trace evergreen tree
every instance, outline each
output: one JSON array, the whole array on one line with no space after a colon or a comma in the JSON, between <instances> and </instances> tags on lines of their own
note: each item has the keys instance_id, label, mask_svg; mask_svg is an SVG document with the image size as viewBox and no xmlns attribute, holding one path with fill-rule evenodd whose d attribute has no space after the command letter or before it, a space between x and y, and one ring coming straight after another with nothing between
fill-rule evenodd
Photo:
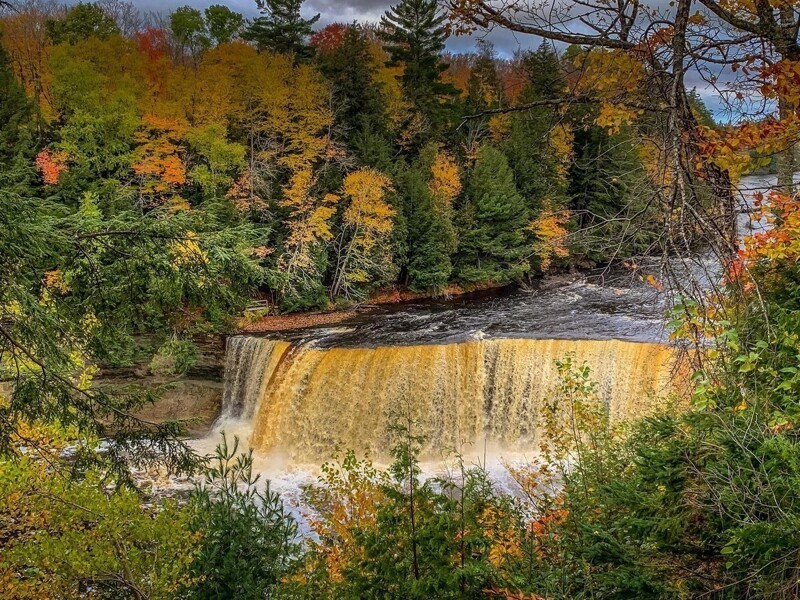
<instances>
[{"instance_id":1,"label":"evergreen tree","mask_svg":"<svg viewBox=\"0 0 800 600\"><path fill-rule=\"evenodd\" d=\"M332 85L337 112L336 117L340 132L345 141L354 149L356 140L372 134L387 136L387 127L386 102L381 89L375 78L376 70L370 51L369 43L363 31L354 25L346 28L341 43L330 51L319 52L317 57L320 69Z\"/></svg>"},{"instance_id":2,"label":"evergreen tree","mask_svg":"<svg viewBox=\"0 0 800 600\"><path fill-rule=\"evenodd\" d=\"M387 66L403 66L402 85L406 98L427 120L433 134L439 131L446 123L448 109L443 102L456 96L458 92L453 86L442 81L441 76L448 66L440 60L440 54L445 47L446 33L444 26L446 15L438 12L436 0L401 0L401 2L386 12L382 19L383 30L381 35L390 58Z\"/></svg>"},{"instance_id":3,"label":"evergreen tree","mask_svg":"<svg viewBox=\"0 0 800 600\"><path fill-rule=\"evenodd\" d=\"M66 43L74 44L91 37L105 39L119 33L119 28L114 20L96 3L81 3L77 4L68 11L63 18L48 20L45 25L48 36L54 44Z\"/></svg>"},{"instance_id":4,"label":"evergreen tree","mask_svg":"<svg viewBox=\"0 0 800 600\"><path fill-rule=\"evenodd\" d=\"M539 99L560 97L563 93L565 86L564 72L559 61L559 57L550 44L543 42L536 51L527 53L524 57L522 62L523 70L525 71L530 89L529 93L534 94Z\"/></svg>"},{"instance_id":5,"label":"evergreen tree","mask_svg":"<svg viewBox=\"0 0 800 600\"><path fill-rule=\"evenodd\" d=\"M269 51L279 53L289 53L294 55L296 59L308 58L311 53L310 47L306 44L306 40L312 33L312 27L320 18L319 14L309 19L304 19L300 13L303 0L256 0L257 6L262 15L254 20L248 27L242 35L243 39L253 42L260 51Z\"/></svg>"},{"instance_id":6,"label":"evergreen tree","mask_svg":"<svg viewBox=\"0 0 800 600\"><path fill-rule=\"evenodd\" d=\"M466 109L469 114L474 114L492 108L502 107L505 101L502 84L497 71L496 58L492 44L481 39L478 43L478 52L468 82Z\"/></svg>"},{"instance_id":7,"label":"evergreen tree","mask_svg":"<svg viewBox=\"0 0 800 600\"><path fill-rule=\"evenodd\" d=\"M555 122L553 110L545 106L512 115L510 122L509 134L501 147L514 173L517 186L533 217L539 212L545 199L556 206L565 200L564 179L558 173L558 160L549 144L550 131ZM547 44L543 44L534 52L528 53L521 58L522 68L526 74L527 82L516 102L522 104L563 95L564 86L563 73L557 55Z\"/></svg>"},{"instance_id":8,"label":"evergreen tree","mask_svg":"<svg viewBox=\"0 0 800 600\"><path fill-rule=\"evenodd\" d=\"M450 214L439 207L428 188L427 164L420 164L428 161L421 160L400 177L404 203L404 214L408 229L408 253L406 279L411 288L420 290L442 288L449 282L452 271L451 256L455 240L455 234Z\"/></svg>"},{"instance_id":9,"label":"evergreen tree","mask_svg":"<svg viewBox=\"0 0 800 600\"><path fill-rule=\"evenodd\" d=\"M497 149L488 146L481 149L469 181L466 201L459 219L459 241L456 268L458 278L466 282L490 281L504 283L517 279L527 271L528 267L525 257L529 250L524 234L524 229L528 221L528 210L516 187L513 174L504 155Z\"/></svg>"}]
</instances>

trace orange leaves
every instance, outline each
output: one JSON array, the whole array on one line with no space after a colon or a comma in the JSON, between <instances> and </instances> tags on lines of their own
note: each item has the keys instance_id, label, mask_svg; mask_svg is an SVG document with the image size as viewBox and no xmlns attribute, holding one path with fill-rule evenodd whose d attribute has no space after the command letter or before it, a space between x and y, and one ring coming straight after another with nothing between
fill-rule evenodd
<instances>
[{"instance_id":1,"label":"orange leaves","mask_svg":"<svg viewBox=\"0 0 800 600\"><path fill-rule=\"evenodd\" d=\"M135 161L132 167L134 173L142 179L142 189L145 194L162 195L178 186L186 183L186 168L179 154L181 141L186 132L186 127L175 119L161 118L151 115L143 118L143 127L137 132L135 139L140 145L135 154Z\"/></svg>"},{"instance_id":2,"label":"orange leaves","mask_svg":"<svg viewBox=\"0 0 800 600\"><path fill-rule=\"evenodd\" d=\"M236 209L242 212L266 212L268 207L267 202L254 193L253 186L253 174L248 168L239 177L227 193L226 197L232 200Z\"/></svg>"},{"instance_id":3,"label":"orange leaves","mask_svg":"<svg viewBox=\"0 0 800 600\"><path fill-rule=\"evenodd\" d=\"M744 238L743 245L736 257L728 266L725 279L728 283L739 282L745 292L755 289L751 269L758 268L768 270L779 269L786 263L794 264L800 261L800 199L793 196L773 191L769 197L769 205L754 217L766 220L771 228ZM755 203L760 207L762 203L758 198Z\"/></svg>"},{"instance_id":4,"label":"orange leaves","mask_svg":"<svg viewBox=\"0 0 800 600\"><path fill-rule=\"evenodd\" d=\"M149 27L135 34L139 51L147 56L150 62L157 62L168 55L169 49L169 34L162 28Z\"/></svg>"},{"instance_id":5,"label":"orange leaves","mask_svg":"<svg viewBox=\"0 0 800 600\"><path fill-rule=\"evenodd\" d=\"M698 147L699 151L696 168L701 171L704 160L711 160L721 168L729 171L734 180L758 164L754 163L753 154L770 155L780 151L792 143L800 131L800 121L795 117L779 120L765 119L758 122L748 122L735 126L716 129L705 127L698 127Z\"/></svg>"},{"instance_id":6,"label":"orange leaves","mask_svg":"<svg viewBox=\"0 0 800 600\"><path fill-rule=\"evenodd\" d=\"M53 270L45 272L43 283L46 288L55 290L61 294L64 294L70 291L69 285L65 281L63 273L61 270Z\"/></svg>"},{"instance_id":7,"label":"orange leaves","mask_svg":"<svg viewBox=\"0 0 800 600\"><path fill-rule=\"evenodd\" d=\"M793 61L784 59L763 67L759 73L762 79L761 92L764 97L778 99L785 101L792 105L795 109L800 108L800 61Z\"/></svg>"},{"instance_id":8,"label":"orange leaves","mask_svg":"<svg viewBox=\"0 0 800 600\"><path fill-rule=\"evenodd\" d=\"M35 163L40 172L45 185L56 185L59 181L61 174L67 170L68 155L64 152L57 151L52 153L49 149L44 149L35 157Z\"/></svg>"}]
</instances>

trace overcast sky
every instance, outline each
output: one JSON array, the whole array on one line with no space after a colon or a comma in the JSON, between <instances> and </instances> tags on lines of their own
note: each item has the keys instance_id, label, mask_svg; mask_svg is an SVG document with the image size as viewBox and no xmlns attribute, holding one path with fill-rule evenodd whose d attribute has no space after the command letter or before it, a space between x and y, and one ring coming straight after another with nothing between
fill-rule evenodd
<instances>
[{"instance_id":1,"label":"overcast sky","mask_svg":"<svg viewBox=\"0 0 800 600\"><path fill-rule=\"evenodd\" d=\"M320 22L314 27L318 28L333 22L373 21L378 22L381 16L397 0L305 0L302 11L307 18L320 13ZM134 4L143 10L161 12L166 12L187 4L202 9L212 4L223 4L251 19L258 15L255 0L133 0ZM531 36L515 36L512 32L496 30L487 37L494 43L498 53L509 57L520 48L529 48L538 46L540 40ZM475 38L463 37L455 37L448 40L448 50L455 52L469 52L475 48Z\"/></svg>"}]
</instances>

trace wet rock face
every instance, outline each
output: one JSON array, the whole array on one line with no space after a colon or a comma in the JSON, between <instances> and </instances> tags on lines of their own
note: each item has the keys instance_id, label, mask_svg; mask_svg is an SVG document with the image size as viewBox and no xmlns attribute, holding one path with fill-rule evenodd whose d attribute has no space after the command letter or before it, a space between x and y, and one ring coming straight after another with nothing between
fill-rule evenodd
<instances>
[{"instance_id":1,"label":"wet rock face","mask_svg":"<svg viewBox=\"0 0 800 600\"><path fill-rule=\"evenodd\" d=\"M137 416L147 420L156 422L177 421L184 423L187 433L194 437L200 437L206 435L219 415L222 406L223 386L221 381L197 379L182 379L165 386L158 399L155 403L144 408ZM137 383L147 385L147 382L138 381Z\"/></svg>"}]
</instances>

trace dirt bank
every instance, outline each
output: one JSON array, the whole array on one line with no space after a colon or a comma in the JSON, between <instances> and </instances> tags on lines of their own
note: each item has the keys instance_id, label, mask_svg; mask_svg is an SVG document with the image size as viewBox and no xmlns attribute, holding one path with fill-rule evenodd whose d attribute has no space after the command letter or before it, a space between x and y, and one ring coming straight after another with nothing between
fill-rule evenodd
<instances>
[{"instance_id":1,"label":"dirt bank","mask_svg":"<svg viewBox=\"0 0 800 600\"><path fill-rule=\"evenodd\" d=\"M508 286L497 284L485 284L480 286L464 287L453 284L434 294L430 291L422 292L417 292L404 288L394 288L387 290L382 290L373 294L365 301L354 304L348 308L326 311L310 312L287 314L272 314L253 319L248 317L239 321L238 328L238 333L262 333L336 324L358 315L368 312L382 305L388 305L419 300L423 300L443 297L447 298L484 291L500 289Z\"/></svg>"}]
</instances>

